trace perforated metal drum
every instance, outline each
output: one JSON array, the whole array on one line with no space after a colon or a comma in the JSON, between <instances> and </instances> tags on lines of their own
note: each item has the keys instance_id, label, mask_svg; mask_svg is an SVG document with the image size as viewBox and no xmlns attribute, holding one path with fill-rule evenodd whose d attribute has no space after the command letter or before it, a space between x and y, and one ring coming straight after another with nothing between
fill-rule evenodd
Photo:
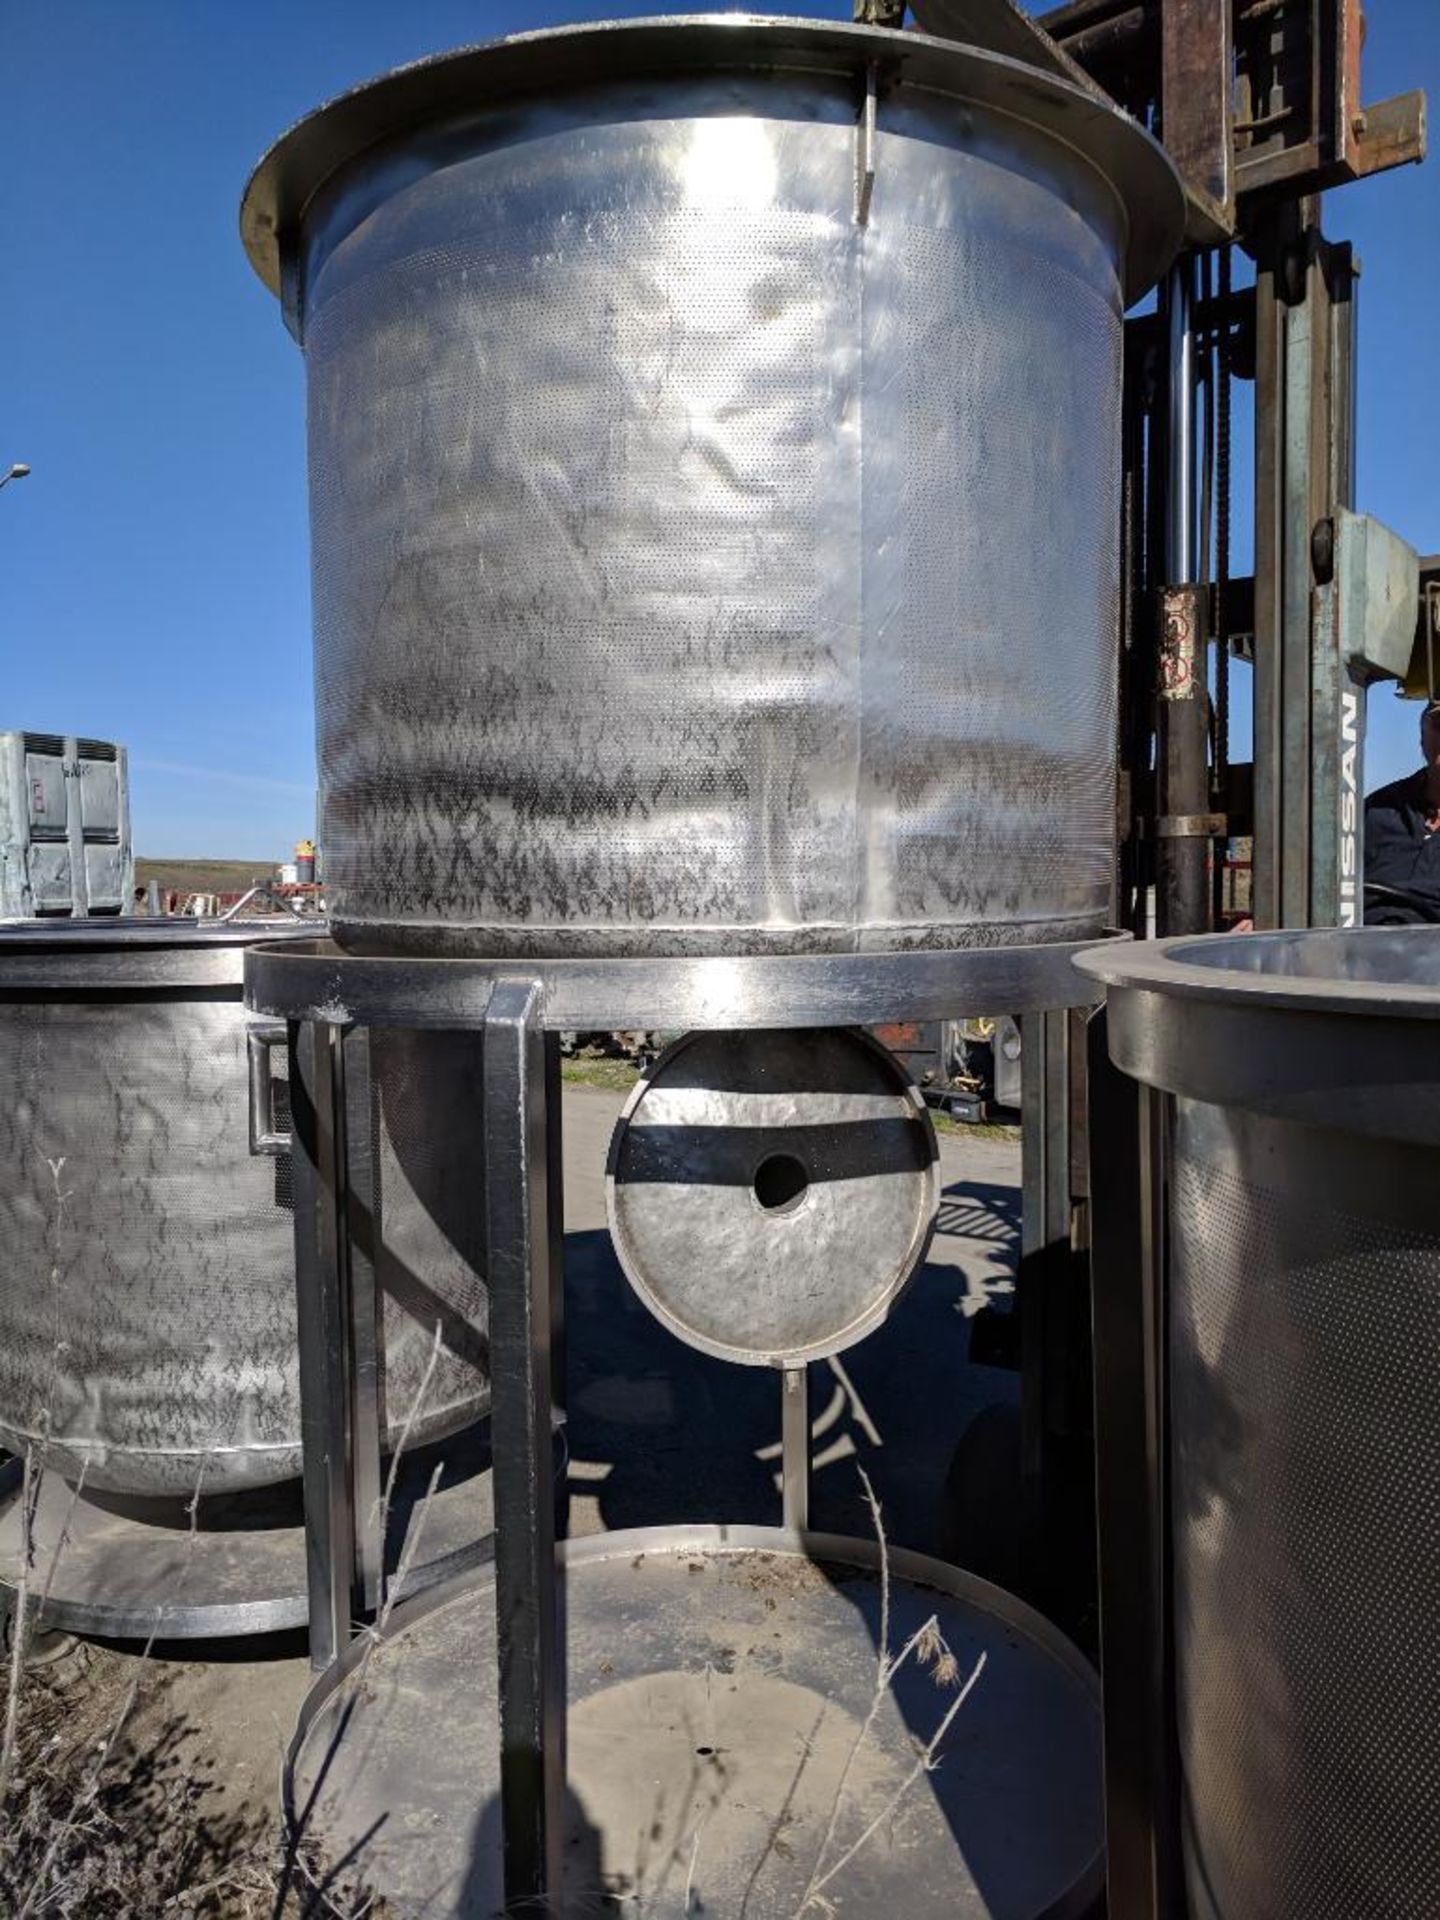
<instances>
[{"instance_id":1,"label":"perforated metal drum","mask_svg":"<svg viewBox=\"0 0 1440 1920\"><path fill-rule=\"evenodd\" d=\"M204 1496L278 1482L300 1471L294 1261L288 1158L251 1155L247 1044L253 1025L242 1004L242 962L247 945L315 932L310 925L92 921L0 927L0 1442L16 1451L39 1444L47 1465L96 1494ZM432 1436L476 1418L487 1406L486 1296L478 1260L483 1231L470 1171L444 1143L420 1145L419 1103L444 1116L466 1093L474 1061L424 1035L377 1035L374 1103L383 1196L377 1268L385 1293L385 1392L392 1421L403 1421L425 1377L438 1319L444 1344L415 1431Z\"/></svg>"},{"instance_id":2,"label":"perforated metal drum","mask_svg":"<svg viewBox=\"0 0 1440 1920\"><path fill-rule=\"evenodd\" d=\"M1180 196L1167 161L1134 124L1087 93L1004 60L907 33L738 18L635 23L533 36L406 69L334 104L284 137L251 182L242 222L255 265L284 297L307 362L322 827L335 938L355 950L534 956L856 952L1087 937L1104 925L1112 866L1121 306L1161 269L1180 231Z\"/></svg>"},{"instance_id":3,"label":"perforated metal drum","mask_svg":"<svg viewBox=\"0 0 1440 1920\"><path fill-rule=\"evenodd\" d=\"M1078 964L1110 982L1111 1051L1119 1066L1170 1095L1168 1322L1176 1710L1181 1760L1188 1911L1197 1919L1426 1920L1440 1910L1433 1804L1440 1773L1440 1427L1434 1386L1440 1363L1440 928L1178 940L1085 958Z\"/></svg>"}]
</instances>

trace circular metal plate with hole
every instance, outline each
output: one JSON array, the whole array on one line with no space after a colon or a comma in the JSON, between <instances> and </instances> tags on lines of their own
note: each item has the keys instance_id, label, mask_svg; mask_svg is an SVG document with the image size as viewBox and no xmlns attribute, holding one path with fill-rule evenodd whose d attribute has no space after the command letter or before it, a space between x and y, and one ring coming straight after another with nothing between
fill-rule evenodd
<instances>
[{"instance_id":1,"label":"circular metal plate with hole","mask_svg":"<svg viewBox=\"0 0 1440 1920\"><path fill-rule=\"evenodd\" d=\"M875 1543L762 1528L642 1528L565 1543L563 1556L566 1731L563 1883L540 1907L570 1916L624 1914L655 1920L779 1920L890 1915L926 1920L1076 1920L1099 1895L1103 1836L1098 1691L1094 1673L1055 1629L1006 1592L940 1562L891 1548L884 1599ZM329 1885L376 1894L400 1920L482 1920L503 1910L494 1583L487 1569L400 1609L378 1642L358 1640L308 1697L286 1766L286 1806ZM889 1654L886 1684L877 1685L877 1644Z\"/></svg>"},{"instance_id":2,"label":"circular metal plate with hole","mask_svg":"<svg viewBox=\"0 0 1440 1920\"><path fill-rule=\"evenodd\" d=\"M702 1351L745 1364L794 1365L841 1351L878 1326L923 1260L938 1204L939 1178L934 1131L923 1101L892 1056L859 1030L821 1029L763 1033L717 1032L691 1035L667 1051L635 1089L616 1127L607 1168L607 1211L618 1259L639 1296L674 1333Z\"/></svg>"}]
</instances>

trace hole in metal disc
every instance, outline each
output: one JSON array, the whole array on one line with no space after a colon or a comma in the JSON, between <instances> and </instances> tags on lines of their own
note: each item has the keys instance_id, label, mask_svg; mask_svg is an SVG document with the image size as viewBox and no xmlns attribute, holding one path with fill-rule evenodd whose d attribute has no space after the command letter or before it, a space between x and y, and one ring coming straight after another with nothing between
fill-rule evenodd
<instances>
[{"instance_id":1,"label":"hole in metal disc","mask_svg":"<svg viewBox=\"0 0 1440 1920\"><path fill-rule=\"evenodd\" d=\"M754 1192L759 1205L767 1211L778 1212L790 1211L800 1204L809 1185L808 1171L798 1159L788 1154L778 1153L769 1156L760 1163L754 1174Z\"/></svg>"}]
</instances>

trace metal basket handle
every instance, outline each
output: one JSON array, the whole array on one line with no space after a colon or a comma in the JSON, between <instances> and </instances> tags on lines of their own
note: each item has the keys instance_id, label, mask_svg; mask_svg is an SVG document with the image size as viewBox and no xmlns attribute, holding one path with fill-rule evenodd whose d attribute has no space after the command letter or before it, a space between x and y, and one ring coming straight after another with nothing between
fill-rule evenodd
<instances>
[{"instance_id":1,"label":"metal basket handle","mask_svg":"<svg viewBox=\"0 0 1440 1920\"><path fill-rule=\"evenodd\" d=\"M287 1028L283 1021L252 1025L247 1031L249 1081L249 1142L251 1155L277 1157L289 1153L292 1145L291 1133L278 1130L274 1108L274 1083L270 1068L270 1055L277 1046L284 1047L287 1042Z\"/></svg>"}]
</instances>

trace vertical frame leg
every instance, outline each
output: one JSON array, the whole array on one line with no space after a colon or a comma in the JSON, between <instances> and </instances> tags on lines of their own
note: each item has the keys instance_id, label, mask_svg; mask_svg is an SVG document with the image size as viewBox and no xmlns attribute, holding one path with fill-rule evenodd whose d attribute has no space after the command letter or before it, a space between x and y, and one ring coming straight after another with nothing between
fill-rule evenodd
<instances>
[{"instance_id":1,"label":"vertical frame leg","mask_svg":"<svg viewBox=\"0 0 1440 1920\"><path fill-rule=\"evenodd\" d=\"M563 1443L568 1399L564 1279L564 1207L560 1035L546 1032L544 1042L547 1185L547 1222L550 1280L550 1340L552 1417L557 1439ZM562 1537L568 1529L568 1494L556 1502L556 1537ZM559 1447L555 1472L568 1460L568 1447Z\"/></svg>"},{"instance_id":2,"label":"vertical frame leg","mask_svg":"<svg viewBox=\"0 0 1440 1920\"><path fill-rule=\"evenodd\" d=\"M1022 1228L1018 1288L1021 1364L1021 1568L1025 1590L1042 1608L1054 1605L1058 1584L1057 1541L1070 1533L1056 1534L1059 1444L1067 1429L1068 1379L1072 1364L1070 1337L1076 1273L1071 1243L1069 1015L1064 1009L1026 1015L1022 1023Z\"/></svg>"},{"instance_id":3,"label":"vertical frame leg","mask_svg":"<svg viewBox=\"0 0 1440 1920\"><path fill-rule=\"evenodd\" d=\"M1172 1645L1168 1586L1168 1496L1163 1267L1163 1101L1116 1070L1109 1058L1107 1016L1103 1008L1091 1020L1088 1032L1093 1272L1092 1295L1099 1546L1101 1667L1103 1680L1108 1911L1113 1920L1166 1920L1181 1909L1178 1863L1178 1771L1173 1731Z\"/></svg>"},{"instance_id":4,"label":"vertical frame leg","mask_svg":"<svg viewBox=\"0 0 1440 1920\"><path fill-rule=\"evenodd\" d=\"M809 1525L810 1471L810 1413L807 1366L784 1368L782 1375L782 1492L783 1524L786 1529L804 1533Z\"/></svg>"},{"instance_id":5,"label":"vertical frame leg","mask_svg":"<svg viewBox=\"0 0 1440 1920\"><path fill-rule=\"evenodd\" d=\"M540 1023L542 994L538 982L498 981L492 992L484 1027L485 1157L492 1378L492 1425L504 1883L507 1906L551 1909L560 1896L564 1792L563 1709L558 1633L553 1482L552 1224L554 1203L548 1189L553 1142L547 1111L547 1042Z\"/></svg>"},{"instance_id":6,"label":"vertical frame leg","mask_svg":"<svg viewBox=\"0 0 1440 1920\"><path fill-rule=\"evenodd\" d=\"M381 1466L383 1353L375 1258L379 1238L369 1033L366 1028L349 1028L339 1039L343 1068L343 1119L341 1167L345 1229L342 1245L348 1319L350 1462L357 1610L370 1614L380 1604L383 1575L384 1540L380 1513L382 1489Z\"/></svg>"},{"instance_id":7,"label":"vertical frame leg","mask_svg":"<svg viewBox=\"0 0 1440 1920\"><path fill-rule=\"evenodd\" d=\"M343 1264L343 1056L337 1031L323 1022L292 1022L289 1027L293 1183L299 1367L311 1667L320 1670L330 1665L348 1643L354 1607L355 1538L350 1479L346 1291Z\"/></svg>"}]
</instances>

